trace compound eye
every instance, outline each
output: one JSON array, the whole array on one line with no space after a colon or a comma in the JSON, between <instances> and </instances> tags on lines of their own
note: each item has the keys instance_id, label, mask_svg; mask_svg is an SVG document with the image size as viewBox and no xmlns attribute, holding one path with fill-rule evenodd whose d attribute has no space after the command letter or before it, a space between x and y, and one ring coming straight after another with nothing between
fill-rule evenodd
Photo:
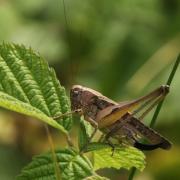
<instances>
[{"instance_id":1,"label":"compound eye","mask_svg":"<svg viewBox=\"0 0 180 180\"><path fill-rule=\"evenodd\" d=\"M79 95L79 92L75 90L74 92L73 90L73 96L76 97Z\"/></svg>"}]
</instances>

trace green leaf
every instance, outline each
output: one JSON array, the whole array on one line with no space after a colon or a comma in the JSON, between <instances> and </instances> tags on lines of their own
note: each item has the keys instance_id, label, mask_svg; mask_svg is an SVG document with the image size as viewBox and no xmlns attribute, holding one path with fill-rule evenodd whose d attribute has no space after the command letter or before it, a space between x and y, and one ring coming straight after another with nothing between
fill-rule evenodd
<instances>
[{"instance_id":1,"label":"green leaf","mask_svg":"<svg viewBox=\"0 0 180 180\"><path fill-rule=\"evenodd\" d=\"M60 118L55 121L50 117L53 117L70 111L70 104L65 92L65 90L60 84L56 77L54 70L48 66L47 62L40 56L32 51L32 49L28 49L23 46L12 44L7 44L3 43L0 47L0 106L5 108L37 118L62 131L66 133L66 131L70 129L72 124L72 120L71 116Z\"/></svg>"},{"instance_id":2,"label":"green leaf","mask_svg":"<svg viewBox=\"0 0 180 180\"><path fill-rule=\"evenodd\" d=\"M92 142L90 143L89 143L85 151L83 152L87 152L99 150L107 148L110 148L111 147L112 150L112 147L110 145L110 144L102 142ZM114 147L120 147L118 146L114 145L116 146Z\"/></svg>"},{"instance_id":3,"label":"green leaf","mask_svg":"<svg viewBox=\"0 0 180 180\"><path fill-rule=\"evenodd\" d=\"M94 151L94 170L97 170L103 168L110 168L112 167L117 169L124 168L129 170L131 167L135 167L141 171L144 169L145 165L145 156L142 151L139 151L138 149L128 146L130 147L119 147L114 149L114 152L112 152L112 148L106 148Z\"/></svg>"},{"instance_id":4,"label":"green leaf","mask_svg":"<svg viewBox=\"0 0 180 180\"><path fill-rule=\"evenodd\" d=\"M60 150L56 151L57 162L59 166L61 172L61 176L63 180L81 180L86 177L91 176L95 174L93 170L93 168L89 160L84 156L80 155L75 151L72 149L66 149L64 150ZM47 154L37 156L33 158L32 162L23 169L21 173L16 179L19 180L29 180L33 179L40 180L55 180L56 178L54 170L54 164L53 160L52 155L51 153L45 153Z\"/></svg>"},{"instance_id":5,"label":"green leaf","mask_svg":"<svg viewBox=\"0 0 180 180\"><path fill-rule=\"evenodd\" d=\"M91 135L92 131L92 127L89 122L86 121L82 118L84 117L81 117L80 124L79 134L78 139L79 147L80 151L83 147L84 149L84 147L88 141Z\"/></svg>"},{"instance_id":6,"label":"green leaf","mask_svg":"<svg viewBox=\"0 0 180 180\"><path fill-rule=\"evenodd\" d=\"M82 179L85 180L111 180L109 178L98 176L100 175L95 175Z\"/></svg>"},{"instance_id":7,"label":"green leaf","mask_svg":"<svg viewBox=\"0 0 180 180\"><path fill-rule=\"evenodd\" d=\"M51 118L47 116L39 110L33 107L27 103L24 103L4 93L0 92L0 106L11 110L17 112L37 118L50 125L60 130L65 133L67 133L67 132L64 128L64 127L60 125L55 121Z\"/></svg>"}]
</instances>

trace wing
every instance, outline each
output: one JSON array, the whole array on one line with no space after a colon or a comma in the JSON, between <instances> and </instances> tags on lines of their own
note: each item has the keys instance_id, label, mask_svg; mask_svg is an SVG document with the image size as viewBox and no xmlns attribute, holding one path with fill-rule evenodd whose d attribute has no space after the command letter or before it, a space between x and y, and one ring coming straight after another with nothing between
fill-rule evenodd
<instances>
[{"instance_id":1,"label":"wing","mask_svg":"<svg viewBox=\"0 0 180 180\"><path fill-rule=\"evenodd\" d=\"M149 144L149 148L150 147L156 148L159 147L163 149L169 149L171 148L171 144L169 140L168 140L160 134L154 130L152 128L148 127L138 120L137 118L133 117L132 117L128 123L134 130L136 132L143 138L148 139L146 140L152 144ZM146 145L148 148L148 145L140 143L141 142L136 141L135 144L136 147L141 145L145 147Z\"/></svg>"}]
</instances>

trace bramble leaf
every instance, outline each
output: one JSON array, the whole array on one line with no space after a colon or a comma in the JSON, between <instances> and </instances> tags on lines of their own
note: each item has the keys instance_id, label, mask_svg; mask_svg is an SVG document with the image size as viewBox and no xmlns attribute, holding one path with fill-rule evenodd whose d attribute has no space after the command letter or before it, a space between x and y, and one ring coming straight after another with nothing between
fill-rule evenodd
<instances>
[{"instance_id":1,"label":"bramble leaf","mask_svg":"<svg viewBox=\"0 0 180 180\"><path fill-rule=\"evenodd\" d=\"M7 44L3 43L0 47L0 106L8 109L14 111L34 117L39 119L45 122L54 127L59 129L65 133L71 128L72 122L71 116L60 118L55 121L52 117L65 113L70 111L70 104L65 92L65 90L60 84L56 77L54 70L48 66L47 62L40 56L32 51L32 49L28 49L23 46L12 44Z\"/></svg>"},{"instance_id":2,"label":"bramble leaf","mask_svg":"<svg viewBox=\"0 0 180 180\"><path fill-rule=\"evenodd\" d=\"M80 126L78 139L78 143L80 151L82 150L87 143L91 135L92 131L92 127L89 123L89 122L86 121L82 118L84 117L81 117L80 122Z\"/></svg>"},{"instance_id":3,"label":"bramble leaf","mask_svg":"<svg viewBox=\"0 0 180 180\"><path fill-rule=\"evenodd\" d=\"M91 164L89 160L85 156L77 154L79 153L72 149L63 149L65 150L60 150L56 151L57 162L59 166L61 173L61 178L64 180L81 180L85 178L90 176L95 175L95 173ZM33 158L32 162L23 169L21 173L16 179L19 180L25 180L34 179L39 180L44 179L51 180L55 180L56 178L54 170L54 165L52 155L51 153L45 153L47 154L40 155Z\"/></svg>"},{"instance_id":4,"label":"bramble leaf","mask_svg":"<svg viewBox=\"0 0 180 180\"><path fill-rule=\"evenodd\" d=\"M116 147L114 150L114 152L112 152L112 148L106 148L94 151L94 170L96 170L104 168L110 168L112 167L117 169L124 168L129 170L131 167L135 167L141 171L144 169L145 165L145 156L142 151L139 150L133 147L129 147Z\"/></svg>"}]
</instances>

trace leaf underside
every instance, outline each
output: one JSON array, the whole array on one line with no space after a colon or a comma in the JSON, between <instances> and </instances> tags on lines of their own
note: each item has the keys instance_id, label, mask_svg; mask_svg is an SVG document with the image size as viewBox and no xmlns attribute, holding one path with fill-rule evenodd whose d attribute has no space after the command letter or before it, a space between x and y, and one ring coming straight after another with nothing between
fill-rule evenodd
<instances>
[{"instance_id":1,"label":"leaf underside","mask_svg":"<svg viewBox=\"0 0 180 180\"><path fill-rule=\"evenodd\" d=\"M89 160L85 157L81 155L80 155L72 149L67 149L63 150L60 150L56 151L57 162L59 166L61 173L62 171L61 178L64 180L81 180L89 176L95 175L94 171L93 173L93 168ZM54 180L56 179L54 169L54 164L52 158L52 154L50 153L45 153L47 154L37 156L33 158L32 162L23 169L21 173L16 179L17 180L30 180L34 179L39 180Z\"/></svg>"},{"instance_id":2,"label":"leaf underside","mask_svg":"<svg viewBox=\"0 0 180 180\"><path fill-rule=\"evenodd\" d=\"M70 111L70 104L64 88L60 84L56 77L54 70L48 66L47 62L43 58L37 54L33 52L31 48L28 49L23 46L12 44L7 44L3 43L0 47L0 106L5 108L37 118L47 123L52 126L60 129L64 132L70 129L72 124L72 120L71 116L60 118L55 121L51 118L53 117Z\"/></svg>"},{"instance_id":3,"label":"leaf underside","mask_svg":"<svg viewBox=\"0 0 180 180\"><path fill-rule=\"evenodd\" d=\"M112 167L117 169L124 168L129 170L130 168L135 167L139 170L141 171L144 169L145 165L145 156L142 151L139 150L133 147L127 146L128 147L123 146L121 147L115 147L114 151L112 151L112 148L104 148L99 150L95 150L94 153L94 170L102 169L103 168L110 168Z\"/></svg>"}]
</instances>

